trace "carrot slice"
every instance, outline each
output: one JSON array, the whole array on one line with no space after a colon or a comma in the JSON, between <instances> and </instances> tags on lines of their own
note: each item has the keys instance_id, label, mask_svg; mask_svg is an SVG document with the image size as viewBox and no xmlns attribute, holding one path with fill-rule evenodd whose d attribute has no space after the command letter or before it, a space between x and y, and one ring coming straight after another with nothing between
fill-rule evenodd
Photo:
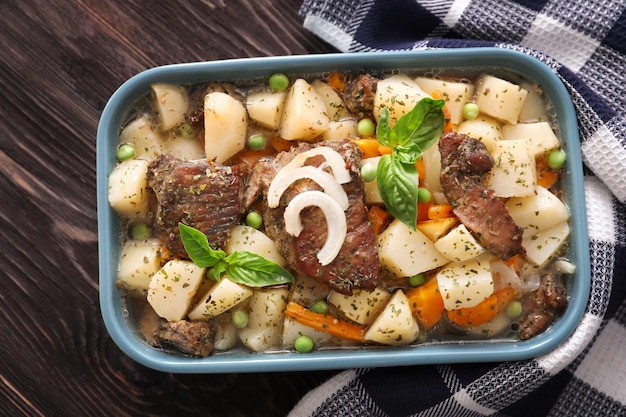
<instances>
[{"instance_id":1,"label":"carrot slice","mask_svg":"<svg viewBox=\"0 0 626 417\"><path fill-rule=\"evenodd\" d=\"M383 145L379 145L378 150L378 151L380 155L390 154L393 152L393 148L389 146Z\"/></svg>"},{"instance_id":2,"label":"carrot slice","mask_svg":"<svg viewBox=\"0 0 626 417\"><path fill-rule=\"evenodd\" d=\"M416 168L418 173L418 177L421 184L425 178L426 174L426 170L423 158L422 159L421 157L416 160L415 165Z\"/></svg>"},{"instance_id":3,"label":"carrot slice","mask_svg":"<svg viewBox=\"0 0 626 417\"><path fill-rule=\"evenodd\" d=\"M418 203L418 212L417 221L420 222L429 220L429 214L430 203Z\"/></svg>"},{"instance_id":4,"label":"carrot slice","mask_svg":"<svg viewBox=\"0 0 626 417\"><path fill-rule=\"evenodd\" d=\"M376 138L363 138L354 140L359 147L363 154L363 159L367 158L380 156L379 148L380 144Z\"/></svg>"},{"instance_id":5,"label":"carrot slice","mask_svg":"<svg viewBox=\"0 0 626 417\"><path fill-rule=\"evenodd\" d=\"M274 151L272 147L266 147L264 150L258 151L247 149L240 152L233 156L232 161L234 163L244 163L251 168L263 157L273 155Z\"/></svg>"},{"instance_id":6,"label":"carrot slice","mask_svg":"<svg viewBox=\"0 0 626 417\"><path fill-rule=\"evenodd\" d=\"M444 304L438 286L436 278L433 278L422 285L411 289L405 292L408 299L410 307L414 316L423 327L427 328L431 328L441 319L444 309Z\"/></svg>"},{"instance_id":7,"label":"carrot slice","mask_svg":"<svg viewBox=\"0 0 626 417\"><path fill-rule=\"evenodd\" d=\"M285 139L275 136L270 139L270 142L271 146L276 150L274 151L278 152L288 151L299 142L295 141L289 141Z\"/></svg>"},{"instance_id":8,"label":"carrot slice","mask_svg":"<svg viewBox=\"0 0 626 417\"><path fill-rule=\"evenodd\" d=\"M294 302L289 302L285 312L286 316L290 317L302 324L320 331L328 333L334 336L357 341L363 341L365 333L365 326L339 319L331 315L323 314L314 312Z\"/></svg>"},{"instance_id":9,"label":"carrot slice","mask_svg":"<svg viewBox=\"0 0 626 417\"><path fill-rule=\"evenodd\" d=\"M345 88L345 79L344 74L338 71L334 71L329 74L327 82L331 87L339 91L343 91Z\"/></svg>"},{"instance_id":10,"label":"carrot slice","mask_svg":"<svg viewBox=\"0 0 626 417\"><path fill-rule=\"evenodd\" d=\"M447 105L444 105L442 109L444 115L445 123L444 128L444 132L450 132L452 129L451 115ZM431 97L436 100L445 100L444 96L440 90L436 90L431 93Z\"/></svg>"},{"instance_id":11,"label":"carrot slice","mask_svg":"<svg viewBox=\"0 0 626 417\"><path fill-rule=\"evenodd\" d=\"M454 323L462 327L472 327L486 323L493 319L499 313L505 309L508 304L515 296L515 290L508 286L495 292L490 296L474 307L463 308L446 312L449 319Z\"/></svg>"},{"instance_id":12,"label":"carrot slice","mask_svg":"<svg viewBox=\"0 0 626 417\"><path fill-rule=\"evenodd\" d=\"M428 219L433 220L444 218L454 217L453 209L450 204L434 204L429 206L428 211Z\"/></svg>"},{"instance_id":13,"label":"carrot slice","mask_svg":"<svg viewBox=\"0 0 626 417\"><path fill-rule=\"evenodd\" d=\"M536 157L537 184L545 188L549 188L556 183L559 178L559 171L553 169L549 167L547 161L545 157Z\"/></svg>"},{"instance_id":14,"label":"carrot slice","mask_svg":"<svg viewBox=\"0 0 626 417\"><path fill-rule=\"evenodd\" d=\"M391 221L391 216L386 210L379 206L374 205L369 209L368 214L368 218L373 229L376 235L380 234L384 229Z\"/></svg>"}]
</instances>

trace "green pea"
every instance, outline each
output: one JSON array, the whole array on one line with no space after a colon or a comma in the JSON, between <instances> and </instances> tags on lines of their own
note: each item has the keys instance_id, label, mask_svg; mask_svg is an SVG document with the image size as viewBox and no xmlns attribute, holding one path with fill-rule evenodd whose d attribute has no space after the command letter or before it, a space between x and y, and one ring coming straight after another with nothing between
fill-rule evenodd
<instances>
[{"instance_id":1,"label":"green pea","mask_svg":"<svg viewBox=\"0 0 626 417\"><path fill-rule=\"evenodd\" d=\"M547 162L548 166L553 169L556 170L562 169L564 167L566 159L566 153L561 149L554 149L548 153Z\"/></svg>"},{"instance_id":2,"label":"green pea","mask_svg":"<svg viewBox=\"0 0 626 417\"><path fill-rule=\"evenodd\" d=\"M515 318L519 317L522 313L522 304L519 300L515 300L511 302L510 302L508 306L507 305L506 313L509 318Z\"/></svg>"},{"instance_id":3,"label":"green pea","mask_svg":"<svg viewBox=\"0 0 626 417\"><path fill-rule=\"evenodd\" d=\"M241 329L246 327L248 323L248 314L243 310L238 310L232 313L232 322L237 328Z\"/></svg>"},{"instance_id":4,"label":"green pea","mask_svg":"<svg viewBox=\"0 0 626 417\"><path fill-rule=\"evenodd\" d=\"M251 211L247 213L245 220L247 225L256 229L259 229L262 225L263 221L262 217L260 213L256 211Z\"/></svg>"},{"instance_id":5,"label":"green pea","mask_svg":"<svg viewBox=\"0 0 626 417\"><path fill-rule=\"evenodd\" d=\"M431 201L432 196L429 190L425 188L420 187L419 189L418 187L418 202L421 203L427 203Z\"/></svg>"},{"instance_id":6,"label":"green pea","mask_svg":"<svg viewBox=\"0 0 626 417\"><path fill-rule=\"evenodd\" d=\"M464 119L468 120L472 120L477 118L479 113L479 107L476 103L470 102L469 102L463 105L462 111Z\"/></svg>"},{"instance_id":7,"label":"green pea","mask_svg":"<svg viewBox=\"0 0 626 417\"><path fill-rule=\"evenodd\" d=\"M187 120L180 125L177 129L178 136L183 138L190 139L195 137L196 133L195 129Z\"/></svg>"},{"instance_id":8,"label":"green pea","mask_svg":"<svg viewBox=\"0 0 626 417\"><path fill-rule=\"evenodd\" d=\"M328 307L327 303L323 300L317 300L311 305L310 309L315 312L321 314L327 314L328 312Z\"/></svg>"},{"instance_id":9,"label":"green pea","mask_svg":"<svg viewBox=\"0 0 626 417\"><path fill-rule=\"evenodd\" d=\"M296 338L296 339L294 343L294 347L297 352L302 353L307 353L313 350L313 342L311 338L305 335L301 335Z\"/></svg>"},{"instance_id":10,"label":"green pea","mask_svg":"<svg viewBox=\"0 0 626 417\"><path fill-rule=\"evenodd\" d=\"M132 145L128 144L124 144L120 146L119 146L117 150L117 159L120 161L125 161L134 158L136 154L135 149Z\"/></svg>"},{"instance_id":11,"label":"green pea","mask_svg":"<svg viewBox=\"0 0 626 417\"><path fill-rule=\"evenodd\" d=\"M377 167L372 163L367 163L361 167L360 172L362 178L364 182L370 182L375 180L377 175Z\"/></svg>"},{"instance_id":12,"label":"green pea","mask_svg":"<svg viewBox=\"0 0 626 417\"><path fill-rule=\"evenodd\" d=\"M131 230L131 234L134 239L143 240L149 238L151 234L151 230L150 229L146 224L142 223L138 223L134 225L133 226Z\"/></svg>"},{"instance_id":13,"label":"green pea","mask_svg":"<svg viewBox=\"0 0 626 417\"><path fill-rule=\"evenodd\" d=\"M269 76L268 84L271 90L279 92L284 91L288 88L290 82L289 78L286 74L280 73L276 73Z\"/></svg>"},{"instance_id":14,"label":"green pea","mask_svg":"<svg viewBox=\"0 0 626 417\"><path fill-rule=\"evenodd\" d=\"M248 139L248 147L253 150L258 151L263 150L266 146L266 139L264 135L262 134L253 134L255 135L251 135Z\"/></svg>"},{"instance_id":15,"label":"green pea","mask_svg":"<svg viewBox=\"0 0 626 417\"><path fill-rule=\"evenodd\" d=\"M357 132L360 137L370 137L374 135L375 131L375 125L373 121L371 119L367 118L363 118L358 122L357 127Z\"/></svg>"},{"instance_id":16,"label":"green pea","mask_svg":"<svg viewBox=\"0 0 626 417\"><path fill-rule=\"evenodd\" d=\"M425 283L425 275L422 273L409 277L408 282L409 286L414 287L420 286L421 285Z\"/></svg>"}]
</instances>

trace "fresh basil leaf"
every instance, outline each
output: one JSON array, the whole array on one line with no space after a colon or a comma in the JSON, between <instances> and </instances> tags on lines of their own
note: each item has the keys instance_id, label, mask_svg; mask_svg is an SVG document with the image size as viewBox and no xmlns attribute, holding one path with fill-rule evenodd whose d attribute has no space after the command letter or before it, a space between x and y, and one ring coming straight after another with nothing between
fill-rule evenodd
<instances>
[{"instance_id":1,"label":"fresh basil leaf","mask_svg":"<svg viewBox=\"0 0 626 417\"><path fill-rule=\"evenodd\" d=\"M391 127L389 123L390 116L388 108L382 108L381 115L376 128L376 134L378 142L385 146L394 147L398 144L396 134L394 130Z\"/></svg>"},{"instance_id":2,"label":"fresh basil leaf","mask_svg":"<svg viewBox=\"0 0 626 417\"><path fill-rule=\"evenodd\" d=\"M207 271L207 273L214 281L219 282L221 279L223 274L227 271L228 267L228 264L225 260L225 259L220 261Z\"/></svg>"},{"instance_id":3,"label":"fresh basil leaf","mask_svg":"<svg viewBox=\"0 0 626 417\"><path fill-rule=\"evenodd\" d=\"M419 183L417 170L414 164L409 164L403 163L387 154L382 156L378 163L377 174L378 189L389 213L393 216L401 221L413 230L416 230L417 214L418 188Z\"/></svg>"},{"instance_id":4,"label":"fresh basil leaf","mask_svg":"<svg viewBox=\"0 0 626 417\"><path fill-rule=\"evenodd\" d=\"M228 256L225 260L228 265L226 272L228 278L237 283L252 287L259 287L282 284L293 282L294 278L288 271L279 265L251 252L243 251L237 251Z\"/></svg>"},{"instance_id":5,"label":"fresh basil leaf","mask_svg":"<svg viewBox=\"0 0 626 417\"><path fill-rule=\"evenodd\" d=\"M423 154L423 150L418 144L412 143L404 145L399 145L393 149L392 156L399 161L406 164L414 164Z\"/></svg>"},{"instance_id":6,"label":"fresh basil leaf","mask_svg":"<svg viewBox=\"0 0 626 417\"><path fill-rule=\"evenodd\" d=\"M202 268L214 266L221 260L227 256L222 250L215 250L210 247L206 235L200 231L194 228L179 222L179 231L183 245L189 257L197 266Z\"/></svg>"},{"instance_id":7,"label":"fresh basil leaf","mask_svg":"<svg viewBox=\"0 0 626 417\"><path fill-rule=\"evenodd\" d=\"M445 124L445 120L442 108L445 103L445 100L435 100L428 98L422 98L411 111L400 117L393 128L399 145L405 145L408 143L416 143L424 150L433 144L439 137L443 130Z\"/></svg>"}]
</instances>

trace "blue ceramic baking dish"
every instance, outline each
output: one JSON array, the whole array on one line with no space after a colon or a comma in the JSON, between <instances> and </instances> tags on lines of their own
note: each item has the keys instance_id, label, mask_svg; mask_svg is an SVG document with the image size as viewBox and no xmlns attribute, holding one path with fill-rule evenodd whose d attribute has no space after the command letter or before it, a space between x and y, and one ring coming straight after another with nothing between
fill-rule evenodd
<instances>
[{"instance_id":1,"label":"blue ceramic baking dish","mask_svg":"<svg viewBox=\"0 0 626 417\"><path fill-rule=\"evenodd\" d=\"M493 48L313 55L240 59L171 65L149 69L129 79L112 95L102 114L97 133L97 197L98 211L100 300L103 319L112 338L122 351L141 364L157 370L178 373L212 373L286 371L393 366L424 364L521 360L541 355L555 348L571 334L583 316L590 291L590 264L583 184L582 166L576 115L569 94L553 70L534 58L517 51ZM116 162L116 141L126 113L136 100L145 95L153 82L190 83L218 80L238 80L264 78L275 72L296 73L320 73L332 70L456 69L469 67L517 72L540 85L551 102L557 115L563 147L567 153L565 188L571 213L571 257L577 268L568 288L570 300L568 308L562 317L544 333L525 342L506 341L430 344L395 348L316 351L308 354L290 353L255 353L241 352L216 355L201 359L171 354L152 348L138 336L125 316L120 293L116 285L120 230L117 217L107 202L108 178Z\"/></svg>"}]
</instances>

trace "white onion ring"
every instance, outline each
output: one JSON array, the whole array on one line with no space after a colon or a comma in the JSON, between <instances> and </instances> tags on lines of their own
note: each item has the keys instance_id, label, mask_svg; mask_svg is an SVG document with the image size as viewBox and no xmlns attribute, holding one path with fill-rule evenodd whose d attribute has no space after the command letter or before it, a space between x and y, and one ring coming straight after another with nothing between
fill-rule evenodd
<instances>
[{"instance_id":1,"label":"white onion ring","mask_svg":"<svg viewBox=\"0 0 626 417\"><path fill-rule=\"evenodd\" d=\"M323 156L326 160L327 166L331 168L334 177L339 184L344 184L351 181L350 173L346 167L346 163L341 154L329 147L325 146L319 146L296 155L289 163L285 165L282 169L294 169L303 166L307 159L319 155Z\"/></svg>"},{"instance_id":2,"label":"white onion ring","mask_svg":"<svg viewBox=\"0 0 626 417\"><path fill-rule=\"evenodd\" d=\"M327 224L327 239L317 255L318 260L322 266L327 265L335 259L343 245L347 231L347 225L344 211L334 199L328 195L320 191L308 191L300 194L293 198L287 206L284 213L285 229L288 233L294 236L299 236L303 228L300 217L300 213L305 207L316 206L320 208L325 216Z\"/></svg>"},{"instance_id":3,"label":"white onion ring","mask_svg":"<svg viewBox=\"0 0 626 417\"><path fill-rule=\"evenodd\" d=\"M346 192L333 175L329 173L312 166L302 166L300 167L286 169L286 167L280 170L269 186L267 196L267 203L270 208L275 208L279 205L281 196L292 183L299 179L308 178L314 181L323 188L326 193L344 210L348 209L349 203Z\"/></svg>"}]
</instances>

